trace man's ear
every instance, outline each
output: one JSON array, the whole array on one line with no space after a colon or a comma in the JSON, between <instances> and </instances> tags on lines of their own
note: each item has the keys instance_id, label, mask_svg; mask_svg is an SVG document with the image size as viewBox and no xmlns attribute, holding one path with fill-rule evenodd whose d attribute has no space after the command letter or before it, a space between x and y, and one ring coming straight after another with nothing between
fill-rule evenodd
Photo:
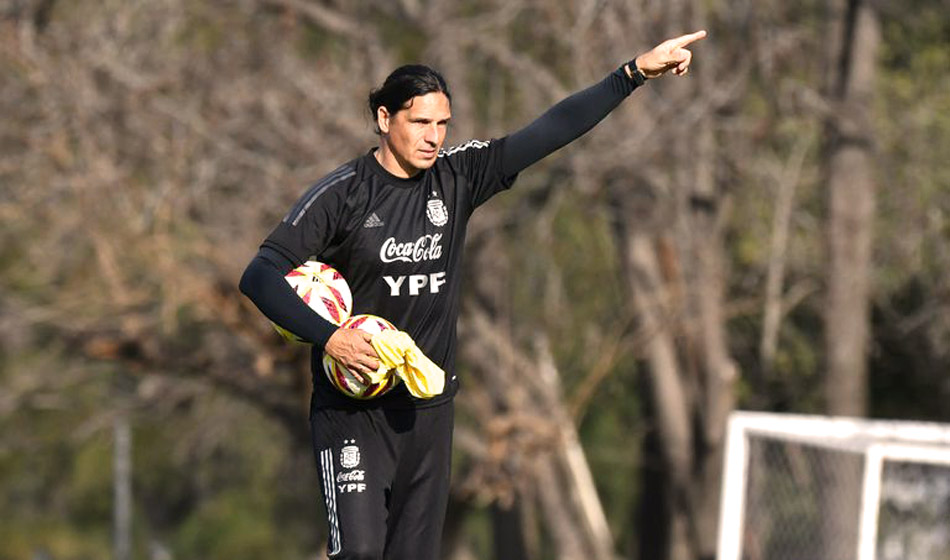
<instances>
[{"instance_id":1,"label":"man's ear","mask_svg":"<svg viewBox=\"0 0 950 560\"><path fill-rule=\"evenodd\" d=\"M381 133L388 134L390 127L390 114L388 110L384 106L380 106L377 110L377 125Z\"/></svg>"}]
</instances>

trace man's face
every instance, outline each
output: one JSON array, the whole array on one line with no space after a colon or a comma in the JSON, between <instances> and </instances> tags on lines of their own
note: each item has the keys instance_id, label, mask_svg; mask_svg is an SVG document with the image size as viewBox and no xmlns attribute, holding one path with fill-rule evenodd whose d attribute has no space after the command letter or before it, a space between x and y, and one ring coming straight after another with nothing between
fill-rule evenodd
<instances>
[{"instance_id":1,"label":"man's face","mask_svg":"<svg viewBox=\"0 0 950 560\"><path fill-rule=\"evenodd\" d=\"M410 176L421 170L431 167L436 161L440 149L445 139L448 123L451 117L451 108L447 96L440 92L434 92L412 98L407 107L391 115L383 106L377 113L379 127L388 150L401 170Z\"/></svg>"}]
</instances>

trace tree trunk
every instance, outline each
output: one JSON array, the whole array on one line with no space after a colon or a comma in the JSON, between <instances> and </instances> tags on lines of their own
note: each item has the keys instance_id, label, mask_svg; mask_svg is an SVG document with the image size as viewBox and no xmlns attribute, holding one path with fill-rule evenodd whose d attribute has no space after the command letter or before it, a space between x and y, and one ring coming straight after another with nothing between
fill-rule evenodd
<instances>
[{"instance_id":1,"label":"tree trunk","mask_svg":"<svg viewBox=\"0 0 950 560\"><path fill-rule=\"evenodd\" d=\"M119 411L114 420L114 455L113 459L114 493L114 517L113 554L114 560L131 560L132 544L131 536L132 522L132 491L131 480L132 468L131 459L132 453L131 430L128 416L125 411Z\"/></svg>"},{"instance_id":2,"label":"tree trunk","mask_svg":"<svg viewBox=\"0 0 950 560\"><path fill-rule=\"evenodd\" d=\"M693 186L689 230L692 243L693 282L689 292L693 301L696 329L690 329L697 341L692 345L698 348L698 382L703 393L700 404L701 426L694 461L696 475L692 483L693 519L695 534L695 557L714 558L717 538L720 487L726 426L729 414L735 407L734 387L737 376L737 367L729 353L725 325L724 301L726 272L724 262L720 221L723 203L714 186L715 140L711 119L704 119L699 125L695 154L696 174ZM708 80L710 71L700 72L700 79Z\"/></svg>"},{"instance_id":3,"label":"tree trunk","mask_svg":"<svg viewBox=\"0 0 950 560\"><path fill-rule=\"evenodd\" d=\"M517 496L509 506L497 502L492 504L491 509L492 530L494 537L493 541L495 558L529 558L524 537L523 522L521 512L521 498Z\"/></svg>"},{"instance_id":4,"label":"tree trunk","mask_svg":"<svg viewBox=\"0 0 950 560\"><path fill-rule=\"evenodd\" d=\"M649 377L650 409L655 431L655 443L645 456L650 460L650 450L657 464L643 469L644 485L650 486L638 513L641 524L639 549L644 556L674 560L688 560L688 513L684 499L691 475L693 441L690 422L691 409L676 353L672 313L668 310L667 296L652 235L628 229L628 222L621 217L617 221L619 225L619 244L636 315L643 331L649 333L644 352ZM649 529L656 526L666 527L664 531L656 532Z\"/></svg>"},{"instance_id":5,"label":"tree trunk","mask_svg":"<svg viewBox=\"0 0 950 560\"><path fill-rule=\"evenodd\" d=\"M829 414L864 416L867 411L867 364L870 278L871 268L871 243L875 202L873 135L871 117L876 58L880 39L879 23L873 9L862 0L849 0L840 31L844 36L839 64L839 73L832 99L833 110L828 122L829 134L827 177L829 196L828 234L829 260L828 290L825 320L826 328L825 341L827 357L826 403Z\"/></svg>"},{"instance_id":6,"label":"tree trunk","mask_svg":"<svg viewBox=\"0 0 950 560\"><path fill-rule=\"evenodd\" d=\"M826 167L829 198L828 231L829 266L825 323L825 342L827 365L825 396L828 414L865 417L867 410L867 367L872 233L875 204L873 137L871 118L875 68L880 32L877 17L870 5L862 0L843 0L840 26L840 54L830 97L832 110L828 120L828 143ZM834 560L853 558L857 537L856 505L860 495L860 463L837 462L826 472L828 492L824 494L826 522L822 525L825 557Z\"/></svg>"}]
</instances>

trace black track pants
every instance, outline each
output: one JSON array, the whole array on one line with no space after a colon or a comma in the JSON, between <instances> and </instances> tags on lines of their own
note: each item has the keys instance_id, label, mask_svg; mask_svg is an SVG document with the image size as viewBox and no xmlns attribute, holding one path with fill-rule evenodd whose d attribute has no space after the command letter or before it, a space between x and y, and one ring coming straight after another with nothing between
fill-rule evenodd
<instances>
[{"instance_id":1,"label":"black track pants","mask_svg":"<svg viewBox=\"0 0 950 560\"><path fill-rule=\"evenodd\" d=\"M333 560L438 560L449 489L454 404L450 401L434 407L404 410L320 408L312 410L310 417L314 450L329 522L328 555Z\"/></svg>"}]
</instances>

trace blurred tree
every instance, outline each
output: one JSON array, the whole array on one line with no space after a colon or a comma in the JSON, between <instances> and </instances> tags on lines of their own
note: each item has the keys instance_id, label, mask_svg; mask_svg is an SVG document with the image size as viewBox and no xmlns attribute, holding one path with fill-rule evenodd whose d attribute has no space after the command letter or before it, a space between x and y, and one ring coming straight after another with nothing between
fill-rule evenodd
<instances>
[{"instance_id":1,"label":"blurred tree","mask_svg":"<svg viewBox=\"0 0 950 560\"><path fill-rule=\"evenodd\" d=\"M830 23L838 31L832 44L838 48L830 74L828 129L828 144L825 150L829 201L828 230L829 261L825 335L827 359L827 410L831 415L864 416L867 410L867 371L872 238L875 204L875 152L871 113L874 99L880 30L876 12L872 6L860 0L833 3L835 16Z\"/></svg>"},{"instance_id":2,"label":"blurred tree","mask_svg":"<svg viewBox=\"0 0 950 560\"><path fill-rule=\"evenodd\" d=\"M827 128L828 136L824 162L828 193L827 241L828 245L827 300L824 312L826 368L825 394L827 414L864 417L868 409L868 386L867 379L872 259L871 249L875 207L875 136L871 119L880 33L878 17L873 6L861 0L831 2L832 14L828 25L834 30L829 59L829 76ZM849 558L858 537L853 520L859 515L858 506L851 497L860 495L861 465L841 462L824 474L830 481L823 497L830 522L821 527L825 555L829 558Z\"/></svg>"}]
</instances>

